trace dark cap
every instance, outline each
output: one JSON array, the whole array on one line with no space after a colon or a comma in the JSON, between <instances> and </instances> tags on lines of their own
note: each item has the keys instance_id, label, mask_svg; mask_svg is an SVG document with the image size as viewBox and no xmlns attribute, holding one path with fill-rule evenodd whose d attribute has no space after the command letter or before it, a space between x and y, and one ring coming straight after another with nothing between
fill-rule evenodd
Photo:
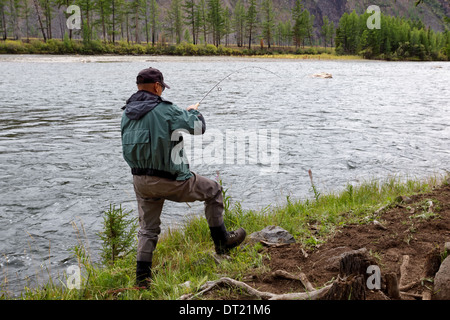
<instances>
[{"instance_id":1,"label":"dark cap","mask_svg":"<svg viewBox=\"0 0 450 320\"><path fill-rule=\"evenodd\" d=\"M160 83L166 88L171 89L168 85L164 83L164 79L163 74L157 69L153 68L149 68L145 69L140 72L137 77L137 84L150 83L154 83L158 82Z\"/></svg>"}]
</instances>

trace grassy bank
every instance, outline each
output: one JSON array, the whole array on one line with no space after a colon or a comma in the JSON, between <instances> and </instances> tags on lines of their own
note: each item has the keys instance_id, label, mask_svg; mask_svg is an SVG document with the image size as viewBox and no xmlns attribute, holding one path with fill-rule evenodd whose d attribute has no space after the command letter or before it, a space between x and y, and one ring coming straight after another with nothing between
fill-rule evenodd
<instances>
[{"instance_id":1,"label":"grassy bank","mask_svg":"<svg viewBox=\"0 0 450 320\"><path fill-rule=\"evenodd\" d=\"M183 228L167 231L162 236L154 256L154 273L153 284L150 290L139 290L134 288L135 278L135 249L132 250L112 264L103 265L91 261L90 253L83 243L76 247L74 252L82 272L81 290L68 290L65 281L50 281L40 288L25 288L19 299L31 300L126 299L156 299L169 300L178 299L181 295L194 292L207 281L226 276L239 280L249 273L256 274L267 271L264 264L265 254L261 250L262 244L247 241L238 249L232 251L229 259L218 260L214 254L208 226L203 216L194 216L187 220ZM267 208L261 211L243 210L239 203L230 203L227 196L225 217L227 228L232 229L243 227L250 233L260 230L270 225L277 225L289 231L306 250L313 250L318 245L325 242L339 228L348 224L367 224L374 220L374 212L383 207L387 208L396 204L398 196L402 196L428 192L449 177L434 177L426 180L390 178L384 181L369 181L356 186L348 185L340 192L320 194L316 187L311 189L311 199L303 200L295 200L288 197L285 205L273 208ZM7 293L0 292L0 298L9 299Z\"/></svg>"},{"instance_id":2,"label":"grassy bank","mask_svg":"<svg viewBox=\"0 0 450 320\"><path fill-rule=\"evenodd\" d=\"M0 54L63 54L100 55L108 54L115 55L166 55L189 56L213 56L217 55L226 56L272 55L283 54L295 54L299 55L306 54L313 55L333 52L331 48L311 47L302 48L286 47L282 47L269 49L254 46L251 50L247 47L225 46L222 45L217 47L211 44L203 45L196 45L184 42L179 44L143 44L129 43L125 41L120 41L114 44L98 41L82 42L84 41L66 39L62 40L56 39L50 39L45 42L38 39L32 39L28 42L24 41L10 40L0 41Z\"/></svg>"},{"instance_id":3,"label":"grassy bank","mask_svg":"<svg viewBox=\"0 0 450 320\"><path fill-rule=\"evenodd\" d=\"M325 53L309 54L305 53L301 54L301 53L296 54L292 53L261 54L252 56L252 57L257 58L285 59L308 60L308 59L321 60L354 60L363 59L362 57L354 55L337 55L333 53L329 53L323 52Z\"/></svg>"},{"instance_id":4,"label":"grassy bank","mask_svg":"<svg viewBox=\"0 0 450 320\"><path fill-rule=\"evenodd\" d=\"M253 57L287 59L305 59L338 60L363 59L363 56L353 55L346 55L336 54L335 48L313 47L272 47L272 48L253 46L253 48L232 46L196 45L184 42L176 45L172 44L157 44L153 46L152 44L143 44L129 43L125 41L121 41L114 44L110 43L106 43L96 40L88 42L84 42L79 40L70 40L66 38L65 40L51 39L45 42L39 39L32 39L29 41L5 40L0 42L0 54L41 54L64 55L158 55L181 56L232 56ZM411 57L396 58L381 56L383 57L372 57L373 59L390 60L402 60L421 61L418 57L411 56ZM445 60L448 58L443 55L440 60Z\"/></svg>"}]
</instances>

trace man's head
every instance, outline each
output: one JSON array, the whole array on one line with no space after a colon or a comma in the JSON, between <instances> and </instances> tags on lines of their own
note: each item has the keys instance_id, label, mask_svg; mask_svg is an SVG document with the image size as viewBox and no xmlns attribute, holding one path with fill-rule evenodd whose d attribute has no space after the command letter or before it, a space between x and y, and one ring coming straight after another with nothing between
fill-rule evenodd
<instances>
[{"instance_id":1,"label":"man's head","mask_svg":"<svg viewBox=\"0 0 450 320\"><path fill-rule=\"evenodd\" d=\"M168 85L164 83L164 78L162 74L159 70L150 67L150 68L145 69L140 72L137 77L137 82L138 90L143 90L148 91L157 95L161 96L163 91L167 88L170 89Z\"/></svg>"}]
</instances>

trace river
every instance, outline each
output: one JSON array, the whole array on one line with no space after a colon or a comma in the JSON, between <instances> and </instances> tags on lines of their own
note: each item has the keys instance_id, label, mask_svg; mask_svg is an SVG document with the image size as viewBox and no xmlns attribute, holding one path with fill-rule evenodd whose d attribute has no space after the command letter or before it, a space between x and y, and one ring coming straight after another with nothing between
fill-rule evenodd
<instances>
[{"instance_id":1,"label":"river","mask_svg":"<svg viewBox=\"0 0 450 320\"><path fill-rule=\"evenodd\" d=\"M121 155L120 122L123 104L135 91L136 74L142 69L151 66L160 69L171 89L164 92L164 98L184 108L199 101L217 82L238 69L207 96L200 108L206 119L208 130L203 142L226 138L238 129L260 141L258 147L267 139L269 163L263 163L246 143L249 155L243 163L218 154L214 163L191 156L191 169L214 180L218 172L234 202L239 200L245 209L260 210L268 206L282 205L288 195L292 198L306 198L312 196L308 170L312 169L315 184L321 192L333 191L371 179L383 179L389 176L420 178L449 171L450 141L450 62L393 62L350 60L335 61L212 57L139 57L25 56L3 55L0 59L0 276L0 292L18 295L24 286L34 287L45 283L49 276L58 278L75 261L70 250L81 240L90 248L93 258L97 257L101 244L97 234L102 228L102 214L112 204L131 210L136 209L131 173ZM162 215L163 229L179 226L189 214L202 214L202 204L187 205L166 202ZM333 79L316 78L311 76L319 71L333 74Z\"/></svg>"}]
</instances>

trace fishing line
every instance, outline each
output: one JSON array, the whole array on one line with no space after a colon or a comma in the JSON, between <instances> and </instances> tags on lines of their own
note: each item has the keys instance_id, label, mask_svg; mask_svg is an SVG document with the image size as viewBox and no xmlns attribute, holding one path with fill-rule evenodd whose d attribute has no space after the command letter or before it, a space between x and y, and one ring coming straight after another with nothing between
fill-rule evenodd
<instances>
[{"instance_id":1,"label":"fishing line","mask_svg":"<svg viewBox=\"0 0 450 320\"><path fill-rule=\"evenodd\" d=\"M259 69L264 70L280 78L281 78L281 76L265 68L256 66L248 66L240 69L236 70L229 74L218 82L217 84L210 89L200 101L198 104L200 105L209 95L214 89L219 88L219 91L223 90L219 87L218 87L220 84L231 76L243 70L251 68L255 68Z\"/></svg>"}]
</instances>

